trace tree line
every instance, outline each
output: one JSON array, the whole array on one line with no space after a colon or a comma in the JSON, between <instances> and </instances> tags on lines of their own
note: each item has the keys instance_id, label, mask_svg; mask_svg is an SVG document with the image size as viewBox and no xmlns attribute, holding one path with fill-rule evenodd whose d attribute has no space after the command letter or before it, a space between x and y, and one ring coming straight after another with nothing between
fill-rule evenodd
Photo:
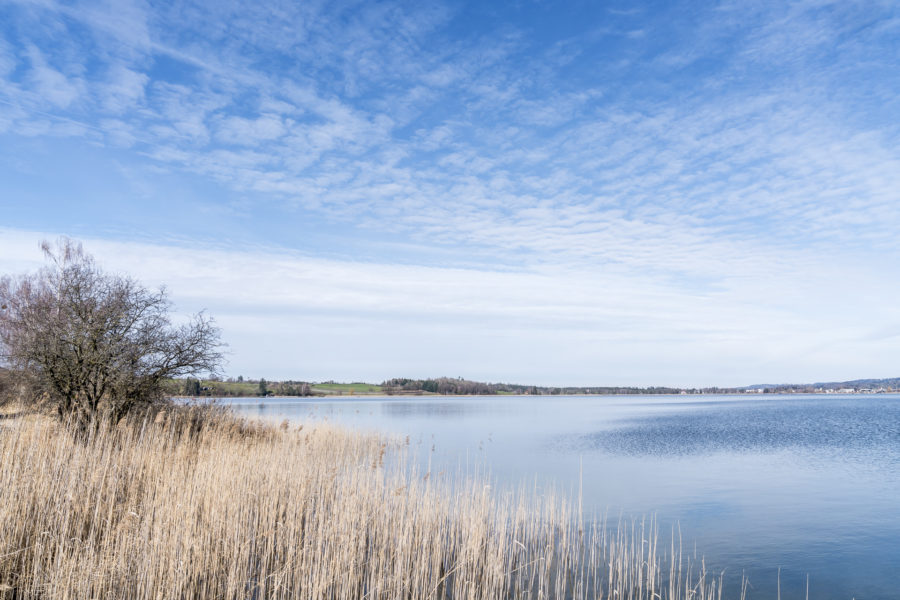
<instances>
[{"instance_id":1,"label":"tree line","mask_svg":"<svg viewBox=\"0 0 900 600\"><path fill-rule=\"evenodd\" d=\"M421 379L395 378L384 381L381 385L387 395L401 394L432 393L444 395L491 395L500 394L523 395L590 395L657 394L676 394L681 392L679 388L663 387L628 387L618 386L566 387L555 387L502 383L490 383L467 380L462 378L441 377L433 379Z\"/></svg>"},{"instance_id":2,"label":"tree line","mask_svg":"<svg viewBox=\"0 0 900 600\"><path fill-rule=\"evenodd\" d=\"M167 392L173 396L202 397L222 398L220 397L278 396L305 397L315 395L308 382L289 380L285 381L271 382L263 378L257 380L240 378L240 381L230 378L224 381L218 378L203 380L189 377L184 379L174 380L167 383Z\"/></svg>"}]
</instances>

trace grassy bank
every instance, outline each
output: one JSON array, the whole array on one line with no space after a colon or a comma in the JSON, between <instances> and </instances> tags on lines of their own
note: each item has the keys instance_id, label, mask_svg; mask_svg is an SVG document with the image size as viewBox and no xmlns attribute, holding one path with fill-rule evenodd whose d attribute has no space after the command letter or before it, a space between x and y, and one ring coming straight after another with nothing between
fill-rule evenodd
<instances>
[{"instance_id":1,"label":"grassy bank","mask_svg":"<svg viewBox=\"0 0 900 600\"><path fill-rule=\"evenodd\" d=\"M85 440L75 440L58 422L30 415L0 420L0 598L386 598L563 598L706 599L720 596L720 581L689 565L675 546L660 546L652 524L631 522L611 531L598 521L580 525L576 504L527 492L498 493L476 480L451 481L391 466L404 451L402 444L322 426L302 429L248 424L229 415L181 410L113 430L103 430Z\"/></svg>"},{"instance_id":2,"label":"grassy bank","mask_svg":"<svg viewBox=\"0 0 900 600\"><path fill-rule=\"evenodd\" d=\"M330 395L378 395L384 393L384 388L378 385L362 383L352 383L348 384L334 383L320 383L311 385L312 392Z\"/></svg>"}]
</instances>

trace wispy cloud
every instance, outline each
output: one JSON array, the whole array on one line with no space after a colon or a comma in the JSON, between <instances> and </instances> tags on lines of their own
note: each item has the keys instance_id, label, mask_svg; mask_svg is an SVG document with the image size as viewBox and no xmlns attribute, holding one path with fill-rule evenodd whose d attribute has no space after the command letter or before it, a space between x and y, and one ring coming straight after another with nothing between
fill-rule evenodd
<instances>
[{"instance_id":1,"label":"wispy cloud","mask_svg":"<svg viewBox=\"0 0 900 600\"><path fill-rule=\"evenodd\" d=\"M282 275L293 290L329 290L319 305L306 298L273 294L269 301L316 312L382 310L502 323L516 315L546 330L578 330L566 323L592 323L594 334L633 339L657 335L720 348L760 343L780 330L811 339L832 319L859 333L863 326L830 302L816 321L802 308L834 281L866 283L858 274L896 273L900 219L900 71L891 52L900 20L893 5L872 3L726 3L687 10L677 5L652 11L588 11L554 29L539 27L548 9L537 5L491 12L460 4L269 2L254 7L218 3L116 3L116 7L49 2L8 4L0 8L0 132L14 140L68 138L120 154L147 187L157 172L227 191L223 212L254 220L259 230L326 232L342 242L319 248L333 256L349 246L342 263L312 268L307 257L290 268L333 270L360 285L343 291L337 281ZM407 282L392 288L364 284L373 272L379 281L426 281L442 290L440 297ZM388 240L440 251L381 253ZM350 258L363 244L374 260L358 267ZM274 238L275 245L299 248L300 233ZM478 290L501 299L479 310ZM891 323L895 313L878 303L877 318ZM437 261L469 270L435 269Z\"/></svg>"},{"instance_id":2,"label":"wispy cloud","mask_svg":"<svg viewBox=\"0 0 900 600\"><path fill-rule=\"evenodd\" d=\"M232 344L232 361L241 370L253 368L272 376L375 378L398 372L423 376L436 375L430 356L441 354L440 367L487 377L558 383L575 376L580 383L680 384L687 385L736 384L769 376L814 378L821 366L816 358L833 346L843 349L827 364L845 374L864 367L881 372L891 371L890 353L883 354L892 338L875 338L865 315L877 310L896 329L900 324L900 312L885 300L898 292L896 284L872 278L873 273L862 271L844 287L833 285L832 278L846 276L840 265L804 279L798 271L783 271L763 286L757 277L735 278L724 288L668 284L648 278L642 281L610 267L599 278L596 272L545 268L514 272L326 260L292 253L265 251L227 251L191 246L85 240L106 269L135 275L148 285L167 285L181 311L208 309L225 329ZM38 267L38 241L49 234L1 230L0 239L4 270L27 271ZM259 350L271 345L290 355L266 365ZM815 290L828 292L815 307L805 303ZM856 289L865 284L872 294L861 299ZM849 315L843 310L848 302L858 310ZM564 361L571 361L570 370L558 370Z\"/></svg>"}]
</instances>

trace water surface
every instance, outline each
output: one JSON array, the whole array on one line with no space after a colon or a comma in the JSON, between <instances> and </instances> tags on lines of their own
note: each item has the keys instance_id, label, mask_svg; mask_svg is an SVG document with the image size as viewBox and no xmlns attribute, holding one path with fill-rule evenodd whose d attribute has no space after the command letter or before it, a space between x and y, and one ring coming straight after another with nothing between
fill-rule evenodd
<instances>
[{"instance_id":1,"label":"water surface","mask_svg":"<svg viewBox=\"0 0 900 600\"><path fill-rule=\"evenodd\" d=\"M666 533L677 523L689 548L695 546L713 571L726 570L726 578L736 586L743 571L751 578L750 598L774 598L780 569L782 598L803 598L808 574L810 598L874 600L900 599L895 579L900 570L900 395L879 395L705 396L405 397L302 399L227 399L243 414L302 422L327 421L356 428L410 436L413 447L433 471L487 467L498 484L514 486L524 482L576 492L581 487L585 510L617 516L656 515Z\"/></svg>"}]
</instances>

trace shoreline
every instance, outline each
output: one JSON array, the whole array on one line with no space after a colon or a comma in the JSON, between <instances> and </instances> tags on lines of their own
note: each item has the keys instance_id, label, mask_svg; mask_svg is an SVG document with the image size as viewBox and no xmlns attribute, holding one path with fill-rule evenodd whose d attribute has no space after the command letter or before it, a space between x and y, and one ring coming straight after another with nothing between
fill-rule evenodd
<instances>
[{"instance_id":1,"label":"shoreline","mask_svg":"<svg viewBox=\"0 0 900 600\"><path fill-rule=\"evenodd\" d=\"M666 397L716 396L761 398L783 396L833 396L838 397L849 396L890 395L900 395L900 391L887 391L883 392L803 392L739 393L709 392L681 394L632 394L628 393L618 394L450 394L424 393L404 393L400 394L368 393L328 394L303 396L280 395L260 396L197 396L171 395L167 397L178 400L197 400L258 399L262 402L266 399L280 399L307 400L314 401L323 399L346 398L421 398L529 398L618 397L627 398L636 397L643 398Z\"/></svg>"}]
</instances>

